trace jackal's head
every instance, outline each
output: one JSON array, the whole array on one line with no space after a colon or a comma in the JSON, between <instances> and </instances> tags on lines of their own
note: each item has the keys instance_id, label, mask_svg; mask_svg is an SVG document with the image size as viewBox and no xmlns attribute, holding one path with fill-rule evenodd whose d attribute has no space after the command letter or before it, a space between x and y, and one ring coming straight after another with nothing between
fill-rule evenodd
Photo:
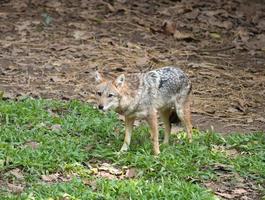
<instances>
[{"instance_id":1,"label":"jackal's head","mask_svg":"<svg viewBox=\"0 0 265 200\"><path fill-rule=\"evenodd\" d=\"M106 111L110 109L115 109L119 108L120 104L120 101L122 97L122 90L124 86L125 78L124 74L121 75L116 78L116 80L105 80L99 72L96 72L95 77L96 82L97 82L96 90L96 95L98 104L98 108L104 111Z\"/></svg>"}]
</instances>

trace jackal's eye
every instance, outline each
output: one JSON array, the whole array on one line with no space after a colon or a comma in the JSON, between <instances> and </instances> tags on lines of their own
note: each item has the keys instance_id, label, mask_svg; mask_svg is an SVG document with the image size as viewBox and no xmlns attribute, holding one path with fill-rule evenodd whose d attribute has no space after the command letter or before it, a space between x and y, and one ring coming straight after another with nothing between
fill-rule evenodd
<instances>
[{"instance_id":1,"label":"jackal's eye","mask_svg":"<svg viewBox=\"0 0 265 200\"><path fill-rule=\"evenodd\" d=\"M100 96L102 95L102 92L97 92L97 95Z\"/></svg>"},{"instance_id":2,"label":"jackal's eye","mask_svg":"<svg viewBox=\"0 0 265 200\"><path fill-rule=\"evenodd\" d=\"M109 94L108 97L113 97L114 95L113 94Z\"/></svg>"}]
</instances>

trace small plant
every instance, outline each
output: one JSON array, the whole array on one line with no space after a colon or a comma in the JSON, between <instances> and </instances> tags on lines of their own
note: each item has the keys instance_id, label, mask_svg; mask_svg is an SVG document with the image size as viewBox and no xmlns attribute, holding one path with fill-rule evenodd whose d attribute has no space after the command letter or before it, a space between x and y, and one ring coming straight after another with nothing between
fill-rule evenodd
<instances>
[{"instance_id":1,"label":"small plant","mask_svg":"<svg viewBox=\"0 0 265 200\"><path fill-rule=\"evenodd\" d=\"M48 13L44 13L40 15L42 16L44 25L47 26L51 25L51 24L53 20L53 19Z\"/></svg>"}]
</instances>

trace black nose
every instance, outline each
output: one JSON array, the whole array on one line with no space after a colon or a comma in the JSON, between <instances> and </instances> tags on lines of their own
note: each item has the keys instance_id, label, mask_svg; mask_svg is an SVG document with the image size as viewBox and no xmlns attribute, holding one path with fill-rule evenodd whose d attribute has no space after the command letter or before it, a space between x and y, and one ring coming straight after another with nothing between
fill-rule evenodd
<instances>
[{"instance_id":1,"label":"black nose","mask_svg":"<svg viewBox=\"0 0 265 200\"><path fill-rule=\"evenodd\" d=\"M104 107L103 105L98 105L98 107L101 111Z\"/></svg>"}]
</instances>

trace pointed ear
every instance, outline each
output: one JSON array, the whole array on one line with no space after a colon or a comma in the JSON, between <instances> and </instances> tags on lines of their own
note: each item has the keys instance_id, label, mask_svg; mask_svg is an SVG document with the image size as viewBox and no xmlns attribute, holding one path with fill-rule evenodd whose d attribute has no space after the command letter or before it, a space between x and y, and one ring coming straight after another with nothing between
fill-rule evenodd
<instances>
[{"instance_id":1,"label":"pointed ear","mask_svg":"<svg viewBox=\"0 0 265 200\"><path fill-rule=\"evenodd\" d=\"M97 70L95 73L95 80L98 84L99 83L103 81L103 79L101 75Z\"/></svg>"},{"instance_id":2,"label":"pointed ear","mask_svg":"<svg viewBox=\"0 0 265 200\"><path fill-rule=\"evenodd\" d=\"M125 80L125 76L126 75L122 74L116 78L115 83L116 87L119 88L117 87L122 87L124 84Z\"/></svg>"}]
</instances>

